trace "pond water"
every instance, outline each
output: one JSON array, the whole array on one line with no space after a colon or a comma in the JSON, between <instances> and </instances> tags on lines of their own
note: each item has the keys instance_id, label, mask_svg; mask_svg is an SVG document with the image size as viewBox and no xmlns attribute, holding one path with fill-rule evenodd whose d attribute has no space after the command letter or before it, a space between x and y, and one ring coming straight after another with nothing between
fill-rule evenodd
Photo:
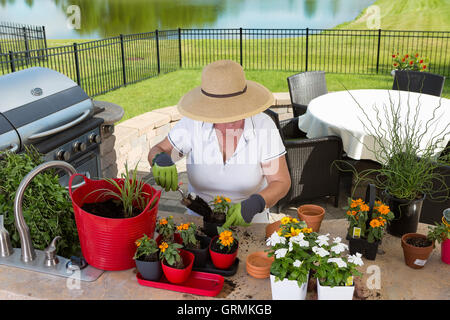
<instances>
[{"instance_id":1,"label":"pond water","mask_svg":"<svg viewBox=\"0 0 450 320\"><path fill-rule=\"evenodd\" d=\"M145 32L157 29L200 28L331 28L341 23L352 20L357 17L362 10L372 4L375 0L0 0L0 21L7 21L37 25L45 25L48 39L92 39L122 34ZM78 6L80 14L72 10L72 5Z\"/></svg>"}]
</instances>

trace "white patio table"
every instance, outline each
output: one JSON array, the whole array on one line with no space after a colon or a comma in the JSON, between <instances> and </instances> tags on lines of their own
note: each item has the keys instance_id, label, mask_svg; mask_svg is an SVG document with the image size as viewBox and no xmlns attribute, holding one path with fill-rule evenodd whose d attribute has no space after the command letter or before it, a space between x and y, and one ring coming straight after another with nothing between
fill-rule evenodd
<instances>
[{"instance_id":1,"label":"white patio table","mask_svg":"<svg viewBox=\"0 0 450 320\"><path fill-rule=\"evenodd\" d=\"M399 112L403 124L406 124L406 119L410 120L409 126L413 123L421 126L420 132L423 132L427 121L433 118L433 113L438 106L435 116L435 120L429 127L420 143L420 149L424 148L434 136L445 137L439 144L435 152L439 153L444 149L450 138L450 134L446 134L440 132L450 132L450 126L446 127L450 122L450 100L429 95L405 91L383 90L350 90L329 93L316 98L310 102L306 113L299 117L299 129L306 133L308 138L313 138L334 135L342 138L344 150L350 158L357 160L365 159L377 161L373 152L376 148L372 125L379 129L388 130L386 115L390 115L390 106L392 105L396 108L400 108ZM417 121L413 120L418 105ZM410 112L408 117L408 108Z\"/></svg>"}]
</instances>

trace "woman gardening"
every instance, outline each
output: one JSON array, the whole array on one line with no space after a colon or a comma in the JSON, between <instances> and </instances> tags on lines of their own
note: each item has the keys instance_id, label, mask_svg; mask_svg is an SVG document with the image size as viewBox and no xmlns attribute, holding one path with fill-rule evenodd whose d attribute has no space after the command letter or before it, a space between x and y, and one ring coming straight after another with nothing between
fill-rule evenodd
<instances>
[{"instance_id":1,"label":"woman gardening","mask_svg":"<svg viewBox=\"0 0 450 320\"><path fill-rule=\"evenodd\" d=\"M273 94L262 85L245 79L243 68L233 61L221 60L210 64L203 69L201 85L184 95L178 103L178 110L184 116L169 133L165 139L150 150L148 157L156 183L166 190L176 191L178 186L178 174L174 162L182 156L187 156L188 191L196 194L210 204L218 193L229 199L231 204L226 215L225 228L234 225L247 226L252 222L268 223L268 209L286 195L289 190L291 182L285 157L286 152L278 130L270 117L263 112L273 104ZM195 213L188 209L189 215Z\"/></svg>"}]
</instances>

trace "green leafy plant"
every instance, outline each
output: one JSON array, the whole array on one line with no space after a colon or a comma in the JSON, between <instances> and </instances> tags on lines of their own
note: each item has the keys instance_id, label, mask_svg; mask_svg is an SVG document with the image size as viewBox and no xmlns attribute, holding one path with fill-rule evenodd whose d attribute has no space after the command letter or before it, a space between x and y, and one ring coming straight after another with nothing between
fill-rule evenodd
<instances>
[{"instance_id":1,"label":"green leafy plant","mask_svg":"<svg viewBox=\"0 0 450 320\"><path fill-rule=\"evenodd\" d=\"M33 245L36 249L44 250L57 235L63 239L58 242L58 255L66 257L79 254L80 248L79 240L71 202L67 190L59 184L59 178L55 170L47 170L36 176L26 190L24 195L23 210L24 218L29 228ZM12 247L20 247L20 239L19 234L14 224L14 200L16 192L20 183L27 174L37 166L43 162L42 157L33 147L27 147L25 153L19 154L8 152L1 154L0 161L0 214L4 216L5 227L11 236Z\"/></svg>"},{"instance_id":2,"label":"green leafy plant","mask_svg":"<svg viewBox=\"0 0 450 320\"><path fill-rule=\"evenodd\" d=\"M183 241L183 245L188 248L200 248L200 242L196 237L197 232L198 228L194 223L185 223L178 226L177 227L177 231L180 235Z\"/></svg>"},{"instance_id":3,"label":"green leafy plant","mask_svg":"<svg viewBox=\"0 0 450 320\"><path fill-rule=\"evenodd\" d=\"M435 222L435 226L429 226L428 228L429 230L427 235L427 239L433 242L436 241L440 243L448 239L450 239L450 224L446 222L445 218L443 218L441 223Z\"/></svg>"},{"instance_id":4,"label":"green leafy plant","mask_svg":"<svg viewBox=\"0 0 450 320\"><path fill-rule=\"evenodd\" d=\"M179 269L183 269L185 266L182 258L179 251L183 246L182 245L177 243L172 243L163 242L159 245L160 253L160 258L161 260L166 262L166 264L172 267Z\"/></svg>"},{"instance_id":5,"label":"green leafy plant","mask_svg":"<svg viewBox=\"0 0 450 320\"><path fill-rule=\"evenodd\" d=\"M282 219L279 230L273 233L267 240L266 245L271 247L268 251L268 257L274 257L274 261L271 266L271 274L275 276L275 281L281 281L285 279L296 281L300 288L307 280L309 272L315 259L312 249L317 238L317 233L313 232L311 228L307 228L305 223L294 218L286 217Z\"/></svg>"},{"instance_id":6,"label":"green leafy plant","mask_svg":"<svg viewBox=\"0 0 450 320\"><path fill-rule=\"evenodd\" d=\"M112 190L105 188L94 190L86 195L85 199L94 193L100 194L97 199L113 197L112 198L117 200L122 204L125 218L136 216L135 211L134 213L136 207L139 211L138 215L144 210L148 203L147 196L151 197L154 195L143 191L146 182L137 179L138 165L130 172L126 163L125 166L125 172L121 174L122 181L118 182L110 178L102 179L112 185ZM150 207L151 210L158 199L154 199Z\"/></svg>"},{"instance_id":7,"label":"green leafy plant","mask_svg":"<svg viewBox=\"0 0 450 320\"><path fill-rule=\"evenodd\" d=\"M312 249L314 256L312 260L311 268L315 271L314 277L317 278L322 286L328 286L332 287L353 285L353 278L356 276L362 276L362 273L356 268L363 265L360 252L353 255L344 256L343 253L348 250L348 246L341 242L341 238L336 237L330 245L328 235L330 234L317 236L316 244Z\"/></svg>"},{"instance_id":8,"label":"green leafy plant","mask_svg":"<svg viewBox=\"0 0 450 320\"><path fill-rule=\"evenodd\" d=\"M230 199L226 197L222 196L216 196L214 199L210 204L211 204L213 208L213 212L220 213L227 213L232 204Z\"/></svg>"},{"instance_id":9,"label":"green leafy plant","mask_svg":"<svg viewBox=\"0 0 450 320\"><path fill-rule=\"evenodd\" d=\"M374 154L376 160L382 167L374 169L368 169L358 172L350 163L343 161L336 161L335 165L342 171L352 171L355 177L355 184L352 194L352 198L360 182L365 181L373 184L379 189L396 198L412 201L421 197L425 194L437 201L448 199L450 188L446 185L445 176L436 169L440 166L448 163L448 158L444 157L439 158L435 152L441 149L450 133L450 123L445 125L438 133L435 128L440 119L441 103L433 109L432 116L428 121L422 121L419 116L421 107L420 99L414 108L408 102L402 116L400 101L396 104L390 96L390 103L381 107L385 116L381 116L379 107L373 106L376 116L371 118L357 100L352 96L364 115L361 121L367 134L373 139L373 144L369 145L362 142L368 151ZM444 150L441 154L447 154L449 150ZM435 194L444 194L436 197ZM425 106L429 109L433 106ZM427 133L432 135L426 137Z\"/></svg>"},{"instance_id":10,"label":"green leafy plant","mask_svg":"<svg viewBox=\"0 0 450 320\"><path fill-rule=\"evenodd\" d=\"M408 70L424 72L429 70L429 59L421 56L419 53L401 55L398 53L392 55L393 62L393 67L397 70Z\"/></svg>"},{"instance_id":11,"label":"green leafy plant","mask_svg":"<svg viewBox=\"0 0 450 320\"><path fill-rule=\"evenodd\" d=\"M168 242L173 242L174 240L175 224L174 226L173 216L169 216L168 218L161 218L156 226L156 230L161 236L163 241Z\"/></svg>"},{"instance_id":12,"label":"green leafy plant","mask_svg":"<svg viewBox=\"0 0 450 320\"><path fill-rule=\"evenodd\" d=\"M138 239L135 243L137 248L135 254L133 258L136 260L147 261L157 261L159 257L158 256L159 248L155 240L150 238L146 235L145 234L142 238Z\"/></svg>"}]
</instances>

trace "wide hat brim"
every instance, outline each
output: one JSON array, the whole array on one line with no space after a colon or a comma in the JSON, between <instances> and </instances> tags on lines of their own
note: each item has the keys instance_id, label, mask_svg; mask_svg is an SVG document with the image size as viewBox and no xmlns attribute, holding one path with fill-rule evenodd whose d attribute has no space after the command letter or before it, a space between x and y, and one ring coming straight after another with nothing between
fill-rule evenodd
<instances>
[{"instance_id":1,"label":"wide hat brim","mask_svg":"<svg viewBox=\"0 0 450 320\"><path fill-rule=\"evenodd\" d=\"M191 119L201 121L213 123L224 123L236 121L244 119L260 113L269 108L274 102L273 94L264 86L254 81L246 80L247 88L244 93L230 97L211 97L204 94L200 86L193 89L184 95L180 100L178 104L178 109L180 114Z\"/></svg>"}]
</instances>

